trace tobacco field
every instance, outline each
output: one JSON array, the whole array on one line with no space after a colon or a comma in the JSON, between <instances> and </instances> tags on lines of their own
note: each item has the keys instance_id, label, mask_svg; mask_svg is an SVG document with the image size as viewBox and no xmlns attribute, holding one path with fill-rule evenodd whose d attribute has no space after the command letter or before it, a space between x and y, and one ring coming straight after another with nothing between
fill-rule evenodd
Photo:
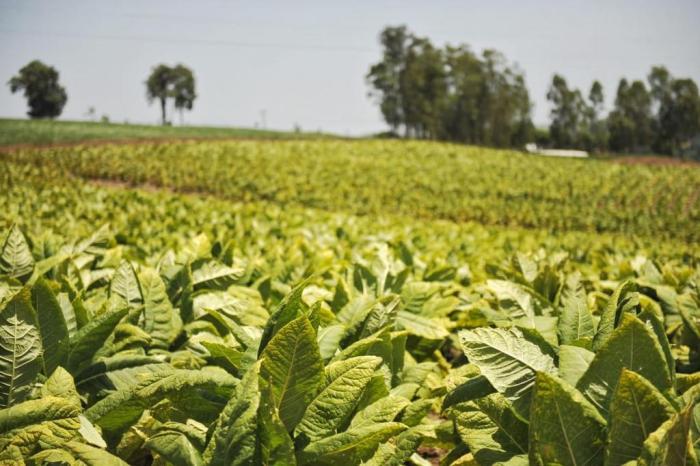
<instances>
[{"instance_id":1,"label":"tobacco field","mask_svg":"<svg viewBox=\"0 0 700 466\"><path fill-rule=\"evenodd\" d=\"M627 165L604 160L551 160L514 152L427 142L304 140L98 145L0 151L0 464L7 465L497 465L697 465L700 442L700 167Z\"/></svg>"}]
</instances>

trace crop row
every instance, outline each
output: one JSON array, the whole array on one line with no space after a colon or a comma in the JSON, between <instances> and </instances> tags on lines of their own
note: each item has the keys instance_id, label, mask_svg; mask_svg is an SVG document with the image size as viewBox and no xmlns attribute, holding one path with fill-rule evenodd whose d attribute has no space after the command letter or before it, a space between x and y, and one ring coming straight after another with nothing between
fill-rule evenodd
<instances>
[{"instance_id":1,"label":"crop row","mask_svg":"<svg viewBox=\"0 0 700 466\"><path fill-rule=\"evenodd\" d=\"M433 143L386 141L298 141L278 142L231 142L66 148L37 151L21 151L3 155L6 160L37 165L85 178L111 180L137 185L147 185L179 191L212 194L236 201L267 201L283 205L294 205L360 214L399 214L416 218L479 222L483 224L545 229L555 232L575 231L606 232L697 242L700 237L700 170L694 168L635 166L588 160L555 160L525 155L520 153Z\"/></svg>"}]
</instances>

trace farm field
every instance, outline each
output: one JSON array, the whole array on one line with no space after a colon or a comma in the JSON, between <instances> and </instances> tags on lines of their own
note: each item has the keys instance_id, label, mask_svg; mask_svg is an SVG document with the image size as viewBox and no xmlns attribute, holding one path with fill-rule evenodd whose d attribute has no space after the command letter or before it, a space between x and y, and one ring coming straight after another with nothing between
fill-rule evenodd
<instances>
[{"instance_id":1,"label":"farm field","mask_svg":"<svg viewBox=\"0 0 700 466\"><path fill-rule=\"evenodd\" d=\"M520 153L429 142L304 140L203 142L27 148L0 153L0 464L45 464L222 465L235 464L316 465L696 464L700 430L700 295L700 169L692 167L625 165L605 161L537 159Z\"/></svg>"},{"instance_id":2,"label":"farm field","mask_svg":"<svg viewBox=\"0 0 700 466\"><path fill-rule=\"evenodd\" d=\"M415 218L478 222L483 224L546 229L553 232L579 231L620 233L628 236L662 238L696 242L700 239L700 169L696 167L629 165L587 160L553 160L515 152L439 143L384 141L252 141L125 145L14 151L6 155L6 160L62 172L85 179L109 180L136 186L144 185L180 192L201 193L236 201L267 201L280 205L298 205L332 211L374 215L396 214Z\"/></svg>"},{"instance_id":3,"label":"farm field","mask_svg":"<svg viewBox=\"0 0 700 466\"><path fill-rule=\"evenodd\" d=\"M191 138L195 139L210 138L224 139L231 138L242 138L287 139L305 137L326 137L318 133L302 133L275 131L270 130L215 127L181 126L163 126L77 121L65 121L10 119L0 118L0 146L17 145L36 145L63 144L90 141L124 141L168 139L184 139Z\"/></svg>"}]
</instances>

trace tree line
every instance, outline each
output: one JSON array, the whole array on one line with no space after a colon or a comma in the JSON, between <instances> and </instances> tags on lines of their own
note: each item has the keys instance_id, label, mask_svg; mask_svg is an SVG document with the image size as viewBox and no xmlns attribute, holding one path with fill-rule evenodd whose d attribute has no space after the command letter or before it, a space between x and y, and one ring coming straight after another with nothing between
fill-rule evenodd
<instances>
[{"instance_id":1,"label":"tree line","mask_svg":"<svg viewBox=\"0 0 700 466\"><path fill-rule=\"evenodd\" d=\"M371 66L366 78L371 90L370 94L378 103L383 116L393 134L416 138L435 139L505 147L522 145L530 140L534 128L530 116L531 104L523 73L496 50L486 50L478 56L466 45L437 48L427 38L415 36L403 26L385 28L379 36L383 51L382 60Z\"/></svg>"},{"instance_id":2,"label":"tree line","mask_svg":"<svg viewBox=\"0 0 700 466\"><path fill-rule=\"evenodd\" d=\"M532 105L522 72L497 51L488 49L477 55L467 45L436 47L427 38L416 36L403 26L385 28L379 36L382 52L381 60L369 68L366 78L370 91L393 135L416 138L434 139L500 147L520 147L525 143L535 140L542 145L593 151L679 153L700 133L700 99L697 86L693 79L674 78L665 67L653 67L647 79L648 87L643 81L622 79L618 86L613 108L606 116L604 90L600 82L594 81L586 97L580 90L569 87L564 77L555 73L546 96L552 107L548 132L536 131L531 119Z\"/></svg>"},{"instance_id":3,"label":"tree line","mask_svg":"<svg viewBox=\"0 0 700 466\"><path fill-rule=\"evenodd\" d=\"M546 97L552 104L549 138L555 146L584 149L589 151L636 152L651 152L670 154L678 154L688 147L692 139L700 134L700 98L697 85L692 79L676 78L663 66L653 66L647 77L647 83L641 80L629 81L622 77L617 87L613 108L607 116L603 114L604 95L602 85L594 80L586 99L578 89L569 88L564 78L558 74L554 76Z\"/></svg>"},{"instance_id":4,"label":"tree line","mask_svg":"<svg viewBox=\"0 0 700 466\"><path fill-rule=\"evenodd\" d=\"M23 91L29 108L27 113L29 117L34 119L47 118L56 118L61 114L68 97L65 87L59 83L59 72L52 66L47 65L38 60L34 60L20 69L18 73L9 80L8 84L12 93ZM197 95L195 89L195 78L191 69L181 64L172 67L164 64L160 64L153 68L145 83L146 89L146 96L149 103L158 101L161 112L161 124L166 125L172 123L167 114L167 103L172 100L175 110L179 111L181 115L184 110L191 110Z\"/></svg>"}]
</instances>

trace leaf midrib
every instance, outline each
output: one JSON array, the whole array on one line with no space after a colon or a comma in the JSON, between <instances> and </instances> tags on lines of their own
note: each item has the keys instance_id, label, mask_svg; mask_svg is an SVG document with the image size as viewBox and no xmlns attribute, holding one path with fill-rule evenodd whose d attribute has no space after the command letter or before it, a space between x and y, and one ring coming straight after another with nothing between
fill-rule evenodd
<instances>
[{"instance_id":1,"label":"leaf midrib","mask_svg":"<svg viewBox=\"0 0 700 466\"><path fill-rule=\"evenodd\" d=\"M578 464L569 440L567 431L563 420L561 414L559 405L555 397L553 401L556 408L560 426L566 443L567 451L568 452L573 464L577 466Z\"/></svg>"},{"instance_id":2,"label":"leaf midrib","mask_svg":"<svg viewBox=\"0 0 700 466\"><path fill-rule=\"evenodd\" d=\"M291 378L292 370L294 366L296 359L298 349L301 339L302 332L295 337L294 349L292 354L292 358L289 365L289 369L286 373L284 383L282 388L282 392L276 407L279 410L282 404L282 402L286 397L288 385Z\"/></svg>"}]
</instances>

